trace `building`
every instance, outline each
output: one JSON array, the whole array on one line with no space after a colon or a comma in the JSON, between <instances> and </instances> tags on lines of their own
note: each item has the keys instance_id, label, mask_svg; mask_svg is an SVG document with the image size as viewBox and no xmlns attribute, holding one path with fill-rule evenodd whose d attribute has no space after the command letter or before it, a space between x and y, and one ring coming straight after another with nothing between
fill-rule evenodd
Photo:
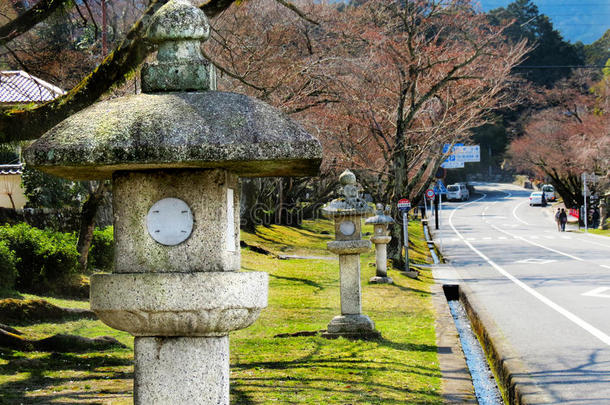
<instances>
[{"instance_id":1,"label":"building","mask_svg":"<svg viewBox=\"0 0 610 405\"><path fill-rule=\"evenodd\" d=\"M41 79L35 77L23 71L0 71L0 106L4 106L17 104L42 103L50 101L66 93L63 90Z\"/></svg>"},{"instance_id":2,"label":"building","mask_svg":"<svg viewBox=\"0 0 610 405\"><path fill-rule=\"evenodd\" d=\"M24 194L24 191L21 185L21 177L23 168L23 164L19 163L20 164L8 164L0 165L0 207L16 209L21 209L26 205L27 200Z\"/></svg>"},{"instance_id":3,"label":"building","mask_svg":"<svg viewBox=\"0 0 610 405\"><path fill-rule=\"evenodd\" d=\"M42 103L50 101L66 93L63 90L41 79L35 77L23 71L0 71L0 107L4 107L21 104ZM15 162L0 162L0 207L16 209L22 209L27 201L21 183L21 175L23 171L23 164L19 161Z\"/></svg>"}]
</instances>

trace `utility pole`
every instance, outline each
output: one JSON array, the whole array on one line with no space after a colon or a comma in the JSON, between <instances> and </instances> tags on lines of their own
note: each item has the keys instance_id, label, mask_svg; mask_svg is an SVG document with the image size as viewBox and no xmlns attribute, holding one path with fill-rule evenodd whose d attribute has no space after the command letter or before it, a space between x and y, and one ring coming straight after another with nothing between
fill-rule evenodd
<instances>
[{"instance_id":1,"label":"utility pole","mask_svg":"<svg viewBox=\"0 0 610 405\"><path fill-rule=\"evenodd\" d=\"M488 168L488 172L490 180L491 180L492 172L492 154L491 147L492 146L488 145L488 156L489 162L488 160L489 165Z\"/></svg>"},{"instance_id":2,"label":"utility pole","mask_svg":"<svg viewBox=\"0 0 610 405\"><path fill-rule=\"evenodd\" d=\"M587 174L585 171L582 175L583 188L584 206L584 214L583 212L584 220L585 232L588 232L588 222L587 201Z\"/></svg>"}]
</instances>

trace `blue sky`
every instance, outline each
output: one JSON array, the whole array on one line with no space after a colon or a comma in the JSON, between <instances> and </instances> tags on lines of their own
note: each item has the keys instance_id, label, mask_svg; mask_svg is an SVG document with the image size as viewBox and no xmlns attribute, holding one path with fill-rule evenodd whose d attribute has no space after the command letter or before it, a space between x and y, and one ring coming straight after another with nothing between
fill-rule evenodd
<instances>
[{"instance_id":1,"label":"blue sky","mask_svg":"<svg viewBox=\"0 0 610 405\"><path fill-rule=\"evenodd\" d=\"M600 38L606 30L610 29L610 0L533 0L533 3L537 5L539 12L548 16L552 20L554 28L560 32L565 39L574 42L581 41L586 44L589 44ZM509 0L473 0L481 5L483 11L487 11L494 8L505 7L513 1Z\"/></svg>"}]
</instances>

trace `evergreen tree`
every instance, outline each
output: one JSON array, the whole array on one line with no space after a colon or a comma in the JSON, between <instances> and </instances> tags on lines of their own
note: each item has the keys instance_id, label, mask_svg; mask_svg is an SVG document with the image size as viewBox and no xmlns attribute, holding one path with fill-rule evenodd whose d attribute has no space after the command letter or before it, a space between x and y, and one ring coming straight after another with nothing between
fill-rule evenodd
<instances>
[{"instance_id":1,"label":"evergreen tree","mask_svg":"<svg viewBox=\"0 0 610 405\"><path fill-rule=\"evenodd\" d=\"M603 35L603 36L594 42L589 45L585 45L584 48L586 63L589 65L596 65L601 66L605 64L608 59L610 59L610 28Z\"/></svg>"},{"instance_id":2,"label":"evergreen tree","mask_svg":"<svg viewBox=\"0 0 610 405\"><path fill-rule=\"evenodd\" d=\"M581 65L584 61L584 56L580 48L564 40L559 32L555 30L549 18L545 15L539 13L538 7L529 0L516 0L505 8L492 9L488 14L489 21L495 25L502 25L514 20L513 24L507 29L506 34L509 41L516 42L524 38L535 47L526 57L522 63L516 67L516 71L520 72L529 80L539 85L550 87L559 80L570 75L572 69L566 68L525 68L531 66L554 66Z\"/></svg>"}]
</instances>

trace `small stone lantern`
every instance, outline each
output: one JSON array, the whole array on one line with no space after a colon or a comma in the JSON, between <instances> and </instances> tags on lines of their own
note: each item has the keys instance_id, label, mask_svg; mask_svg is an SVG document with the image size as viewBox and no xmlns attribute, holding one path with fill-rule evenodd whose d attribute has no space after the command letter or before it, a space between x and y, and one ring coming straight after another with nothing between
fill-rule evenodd
<instances>
[{"instance_id":1,"label":"small stone lantern","mask_svg":"<svg viewBox=\"0 0 610 405\"><path fill-rule=\"evenodd\" d=\"M317 175L321 159L320 143L298 125L267 104L243 95L216 91L213 69L201 56L200 42L209 36L209 26L204 13L186 0L170 0L152 18L147 38L159 45L157 62L143 67L142 88L145 93L100 102L68 118L53 128L26 151L27 164L51 174L75 180L112 178L115 246L115 266L112 274L96 274L91 277L91 307L105 324L135 335L135 367L134 404L229 404L229 332L250 326L267 305L268 275L261 272L240 272L238 176L296 176Z\"/></svg>"},{"instance_id":2,"label":"small stone lantern","mask_svg":"<svg viewBox=\"0 0 610 405\"><path fill-rule=\"evenodd\" d=\"M328 242L328 250L339 255L340 281L341 315L333 318L329 324L323 336L331 338L342 336L350 338L356 338L367 339L380 337L379 332L375 330L374 322L366 315L362 314L361 301L360 266L360 254L370 249L372 243L368 240L362 240L361 227L362 217L369 214L372 210L364 200L360 198L355 176L351 171L347 170L340 175L339 180L343 187L342 191L344 198L335 199L322 209L325 215L333 218L335 222L335 241Z\"/></svg>"},{"instance_id":3,"label":"small stone lantern","mask_svg":"<svg viewBox=\"0 0 610 405\"><path fill-rule=\"evenodd\" d=\"M384 206L381 204L377 204L377 211L376 215L366 219L365 224L374 224L374 233L370 240L375 244L376 254L376 275L369 280L370 283L385 283L392 284L393 282L392 278L387 275L387 244L392 240L388 233L388 225L394 223L394 219L384 214Z\"/></svg>"}]
</instances>

